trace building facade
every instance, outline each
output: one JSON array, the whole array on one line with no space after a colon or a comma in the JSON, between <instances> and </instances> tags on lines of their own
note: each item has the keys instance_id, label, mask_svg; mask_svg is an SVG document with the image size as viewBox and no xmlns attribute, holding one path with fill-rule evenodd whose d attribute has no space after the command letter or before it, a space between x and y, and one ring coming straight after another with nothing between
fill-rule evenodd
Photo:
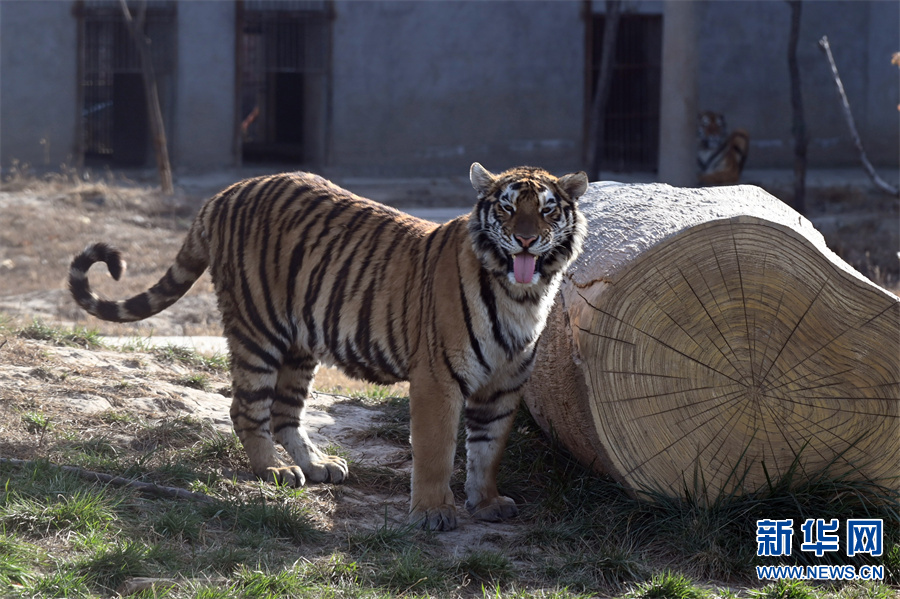
<instances>
[{"instance_id":1,"label":"building facade","mask_svg":"<svg viewBox=\"0 0 900 599\"><path fill-rule=\"evenodd\" d=\"M560 171L584 166L591 97L599 66L606 3L599 1L495 1L259 0L199 2L151 0L145 4L144 31L149 38L173 165L177 171L212 169L255 162L366 175L417 176L460 174L475 159L496 170L518 164L536 164ZM691 3L688 25L678 25L686 55L674 56L663 53L663 29L675 3L626 1L620 24L612 87L605 118L603 171L657 172L661 152L673 153L666 132L693 126L691 112L660 110L669 104L715 110L751 135L748 168L791 168L793 158L787 48L790 10L785 2L699 1ZM0 1L0 166L7 169L14 160L44 168L85 164L137 167L153 164L139 62L116 1ZM811 168L855 166L859 161L839 106L831 71L816 41L828 34L866 151L875 164L896 168L900 159L898 116L900 70L890 64L892 53L900 50L900 2L803 2L799 56Z\"/></svg>"}]
</instances>

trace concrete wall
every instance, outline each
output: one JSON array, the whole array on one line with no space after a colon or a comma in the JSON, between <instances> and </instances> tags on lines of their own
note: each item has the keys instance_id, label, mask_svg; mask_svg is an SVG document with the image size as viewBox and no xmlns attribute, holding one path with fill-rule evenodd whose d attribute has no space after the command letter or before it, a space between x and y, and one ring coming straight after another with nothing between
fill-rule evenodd
<instances>
[{"instance_id":1,"label":"concrete wall","mask_svg":"<svg viewBox=\"0 0 900 599\"><path fill-rule=\"evenodd\" d=\"M332 36L331 98L323 132L329 152L324 161L330 167L355 174L426 175L463 174L474 159L497 171L515 164L535 163L559 171L581 168L584 109L585 24L580 1L495 2L471 0L365 2L336 0ZM857 166L858 160L838 104L829 68L816 42L825 33L830 38L864 144L874 164L895 169L900 161L900 131L896 107L900 99L900 71L890 63L891 53L900 49L900 2L805 2L799 51L810 146L809 167ZM786 52L790 10L784 2L702 1L695 10L699 35L698 108L724 112L731 126L748 128L751 138L749 168L792 167L791 117ZM7 168L13 158L48 169L73 161L77 120L77 24L70 1L34 0L27 2L0 2L0 164ZM230 2L178 2L177 71L169 96L174 109L169 134L175 168L206 169L233 164L234 111L234 4ZM627 10L662 12L661 2L628 2Z\"/></svg>"},{"instance_id":2,"label":"concrete wall","mask_svg":"<svg viewBox=\"0 0 900 599\"><path fill-rule=\"evenodd\" d=\"M809 139L808 159L810 168L858 165L857 154L838 103L835 87L827 61L816 43L822 36L827 34L861 135L872 162L896 168L900 159L900 142L898 122L898 68L890 64L891 53L900 49L900 2L804 2L798 51L806 122ZM787 3L746 1L720 2L703 2L701 22L699 89L699 107L724 113L731 128L742 127L749 131L751 143L747 168L791 168L793 160L792 118L787 57L790 11Z\"/></svg>"},{"instance_id":3,"label":"concrete wall","mask_svg":"<svg viewBox=\"0 0 900 599\"><path fill-rule=\"evenodd\" d=\"M468 1L417 2L358 2L338 0L334 24L331 164L362 172L465 174L472 161L480 161L492 171L527 162L564 170L580 168L583 108L584 31L579 2L490 2Z\"/></svg>"},{"instance_id":4,"label":"concrete wall","mask_svg":"<svg viewBox=\"0 0 900 599\"><path fill-rule=\"evenodd\" d=\"M34 0L27 2L0 2L0 167L5 169L15 160L40 168L58 169L62 163L72 164L78 114L76 97L77 85L77 31L71 11L72 5L67 2Z\"/></svg>"},{"instance_id":5,"label":"concrete wall","mask_svg":"<svg viewBox=\"0 0 900 599\"><path fill-rule=\"evenodd\" d=\"M234 164L235 98L235 4L231 2L179 2L177 26L178 35L177 90L173 137L173 164L179 168L198 169L210 169Z\"/></svg>"}]
</instances>

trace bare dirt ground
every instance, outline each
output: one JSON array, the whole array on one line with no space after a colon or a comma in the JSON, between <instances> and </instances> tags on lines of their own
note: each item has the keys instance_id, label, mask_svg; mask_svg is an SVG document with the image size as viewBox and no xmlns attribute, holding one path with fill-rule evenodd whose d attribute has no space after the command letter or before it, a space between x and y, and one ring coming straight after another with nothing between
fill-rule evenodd
<instances>
[{"instance_id":1,"label":"bare dirt ground","mask_svg":"<svg viewBox=\"0 0 900 599\"><path fill-rule=\"evenodd\" d=\"M88 242L103 240L119 247L129 264L124 280L115 283L98 268L92 273L92 286L107 297L126 297L153 285L169 266L200 203L213 190L180 191L174 198L164 198L144 186L127 183L87 182L65 177L47 179L12 178L0 187L0 314L26 324L36 317L55 324L84 326L107 335L220 335L221 327L209 277L205 274L185 298L161 315L133 325L110 324L85 315L70 299L65 284L69 262ZM227 372L214 375L209 391L193 390L172 381L179 375L178 366L161 366L145 354L53 347L28 339L10 338L0 350L0 449L2 456L29 459L44 455L39 438L8 423L21 421L13 415L36 407L58 421L103 435L105 423L98 415L111 410L130 410L150 419L186 413L211 420L220 430L229 431L228 399L215 391L228 388ZM897 255L900 224L897 200L867 190L846 189L811 190L811 218L823 231L832 248L878 284L896 289L900 270ZM358 434L380 419L379 408L321 392L311 404L310 426L322 444L337 443L355 462L408 474L412 459L407 448ZM331 528L404 522L409 489L386 489L364 495L347 485L324 500ZM460 530L439 537L449 551L492 544L515 530L515 524L479 524L462 515ZM330 370L319 376L316 387L347 394L365 387ZM403 187L399 203L453 201L452 193L415 192ZM390 185L371 195L391 196ZM388 393L405 393L402 385Z\"/></svg>"}]
</instances>

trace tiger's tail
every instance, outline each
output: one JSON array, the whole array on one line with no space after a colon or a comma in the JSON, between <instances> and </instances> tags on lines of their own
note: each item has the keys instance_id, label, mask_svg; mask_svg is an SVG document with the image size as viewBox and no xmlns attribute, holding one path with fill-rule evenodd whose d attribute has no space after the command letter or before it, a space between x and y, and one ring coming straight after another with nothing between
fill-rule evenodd
<instances>
[{"instance_id":1,"label":"tiger's tail","mask_svg":"<svg viewBox=\"0 0 900 599\"><path fill-rule=\"evenodd\" d=\"M89 246L73 259L69 269L68 286L73 297L80 307L89 313L104 320L116 322L132 322L144 319L159 313L173 304L184 295L202 274L209 264L208 247L204 240L199 218L191 228L174 262L160 280L149 289L126 300L111 300L103 299L91 290L87 275L88 270L94 263L105 262L112 278L119 281L127 265L118 250L105 243L96 243Z\"/></svg>"}]
</instances>

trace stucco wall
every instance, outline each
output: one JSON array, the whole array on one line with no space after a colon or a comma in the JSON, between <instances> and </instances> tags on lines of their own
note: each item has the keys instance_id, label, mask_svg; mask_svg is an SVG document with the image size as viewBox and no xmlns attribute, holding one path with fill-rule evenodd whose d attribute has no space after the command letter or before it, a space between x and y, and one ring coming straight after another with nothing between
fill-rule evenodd
<instances>
[{"instance_id":1,"label":"stucco wall","mask_svg":"<svg viewBox=\"0 0 900 599\"><path fill-rule=\"evenodd\" d=\"M76 22L68 2L34 0L27 2L0 2L0 166L7 169L14 159L39 168L58 169L63 162L71 165L75 148L76 120L78 113L76 98L77 42Z\"/></svg>"},{"instance_id":2,"label":"stucco wall","mask_svg":"<svg viewBox=\"0 0 900 599\"><path fill-rule=\"evenodd\" d=\"M178 93L176 102L174 160L179 167L203 169L234 165L235 83L235 6L233 2L179 2L178 7Z\"/></svg>"},{"instance_id":3,"label":"stucco wall","mask_svg":"<svg viewBox=\"0 0 900 599\"><path fill-rule=\"evenodd\" d=\"M584 37L579 2L350 2L338 0L334 24L331 163L369 172L464 174L472 161L477 160L493 171L525 162L567 170L580 165L583 106Z\"/></svg>"},{"instance_id":4,"label":"stucco wall","mask_svg":"<svg viewBox=\"0 0 900 599\"><path fill-rule=\"evenodd\" d=\"M177 92L174 134L173 160L178 167L194 169L206 169L227 166L234 163L235 89L235 6L233 2L180 2L178 6L178 41Z\"/></svg>"},{"instance_id":5,"label":"stucco wall","mask_svg":"<svg viewBox=\"0 0 900 599\"><path fill-rule=\"evenodd\" d=\"M336 0L333 24L330 105L324 118L329 166L357 174L424 175L463 174L474 159L495 171L514 164L538 164L556 170L580 169L584 116L585 40L581 1L488 2L484 1L414 1L364 2ZM900 99L900 70L890 64L891 53L900 49L900 2L805 2L799 51L810 146L809 167L857 166L858 160L837 101L828 66L816 43L823 33L829 35L868 155L876 165L896 169L900 158L900 129L896 107ZM731 126L748 128L751 138L749 168L790 168L792 161L791 117L786 52L790 11L784 2L698 2L699 55L698 106L723 112ZM50 169L73 161L77 119L77 24L70 1L34 0L27 2L0 2L0 166L8 167L12 158ZM234 125L234 4L230 2L178 2L177 69L169 99L174 106L169 135L175 168L206 169L232 164ZM661 12L661 2L628 2L628 11Z\"/></svg>"}]
</instances>

